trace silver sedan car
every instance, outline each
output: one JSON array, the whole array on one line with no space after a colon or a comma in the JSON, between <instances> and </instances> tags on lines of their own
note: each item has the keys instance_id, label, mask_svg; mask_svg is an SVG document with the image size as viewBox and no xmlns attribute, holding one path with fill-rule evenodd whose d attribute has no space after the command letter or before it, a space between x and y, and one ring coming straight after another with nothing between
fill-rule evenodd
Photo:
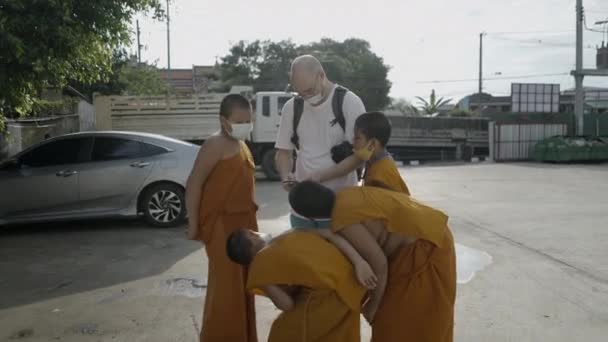
<instances>
[{"instance_id":1,"label":"silver sedan car","mask_svg":"<svg viewBox=\"0 0 608 342\"><path fill-rule=\"evenodd\" d=\"M176 226L186 218L185 193L185 184L199 149L196 145L158 135L124 132L87 132L67 135L47 140L20 153L0 165L0 225L58 220L111 217L132 217L140 215L151 225L163 227Z\"/></svg>"}]
</instances>

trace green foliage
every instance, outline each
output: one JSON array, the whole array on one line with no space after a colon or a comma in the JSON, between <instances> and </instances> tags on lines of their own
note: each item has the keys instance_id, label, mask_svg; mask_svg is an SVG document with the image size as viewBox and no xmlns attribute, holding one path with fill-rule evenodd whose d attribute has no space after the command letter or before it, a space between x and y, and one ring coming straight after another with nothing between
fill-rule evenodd
<instances>
[{"instance_id":1,"label":"green foliage","mask_svg":"<svg viewBox=\"0 0 608 342\"><path fill-rule=\"evenodd\" d=\"M256 41L248 43L242 41L234 45L226 56L222 58L220 69L222 84L221 90L225 91L234 85L253 85L256 91L284 91L289 83L289 73L292 60L300 54L311 54L317 57L323 64L329 79L350 89L362 98L368 110L382 110L390 103L389 93L391 84L388 78L389 67L385 65L383 59L372 52L369 43L360 39L350 39L340 42L329 39L322 39L321 41L305 45L299 46L288 40L279 42L263 41Z\"/></svg>"},{"instance_id":2,"label":"green foliage","mask_svg":"<svg viewBox=\"0 0 608 342\"><path fill-rule=\"evenodd\" d=\"M419 102L419 107L416 109L421 112L425 115L429 115L433 114L438 113L440 108L444 105L448 104L453 100L449 99L445 99L442 97L438 99L435 94L435 90L433 89L430 96L428 101L421 97L416 97Z\"/></svg>"},{"instance_id":3,"label":"green foliage","mask_svg":"<svg viewBox=\"0 0 608 342\"><path fill-rule=\"evenodd\" d=\"M98 0L94 1L64 0L43 1L37 0L3 0L0 4L0 117L9 114L21 115L31 112L41 90L47 87L63 87L71 81L83 84L91 84L109 79L112 67L112 53L118 46L129 44L129 24L135 12L152 11L156 18L163 16L160 0Z\"/></svg>"},{"instance_id":4,"label":"green foliage","mask_svg":"<svg viewBox=\"0 0 608 342\"><path fill-rule=\"evenodd\" d=\"M68 97L64 97L62 100L56 101L39 100L37 99L33 102L31 110L28 115L41 117L60 114L70 114L74 113L74 109L76 104L78 100Z\"/></svg>"},{"instance_id":5,"label":"green foliage","mask_svg":"<svg viewBox=\"0 0 608 342\"><path fill-rule=\"evenodd\" d=\"M71 82L71 85L90 98L96 93L103 95L156 95L168 93L169 89L165 81L161 80L158 70L155 66L146 64L137 64L135 56L129 56L125 50L119 49L114 52L112 59L112 64L108 79L88 85L76 82Z\"/></svg>"}]
</instances>

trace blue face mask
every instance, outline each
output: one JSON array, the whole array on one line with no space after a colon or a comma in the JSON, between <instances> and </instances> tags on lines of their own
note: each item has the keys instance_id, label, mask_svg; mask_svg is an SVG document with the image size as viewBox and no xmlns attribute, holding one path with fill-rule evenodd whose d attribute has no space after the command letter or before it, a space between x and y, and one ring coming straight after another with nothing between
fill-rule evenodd
<instances>
[{"instance_id":1,"label":"blue face mask","mask_svg":"<svg viewBox=\"0 0 608 342\"><path fill-rule=\"evenodd\" d=\"M315 229L330 229L331 227L331 220L329 219L310 219L310 220L313 225Z\"/></svg>"}]
</instances>

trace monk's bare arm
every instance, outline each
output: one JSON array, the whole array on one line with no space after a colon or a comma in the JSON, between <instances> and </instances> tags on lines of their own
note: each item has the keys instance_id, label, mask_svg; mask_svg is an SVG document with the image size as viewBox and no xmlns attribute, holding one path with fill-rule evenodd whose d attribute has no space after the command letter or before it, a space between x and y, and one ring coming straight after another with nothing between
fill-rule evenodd
<instances>
[{"instance_id":1,"label":"monk's bare arm","mask_svg":"<svg viewBox=\"0 0 608 342\"><path fill-rule=\"evenodd\" d=\"M387 282L388 264L386 256L377 242L367 229L363 224L356 224L340 230L340 233L358 252L370 265L378 280L377 285L371 294L370 299L367 304L365 309L367 320L372 321L383 297Z\"/></svg>"},{"instance_id":2,"label":"monk's bare arm","mask_svg":"<svg viewBox=\"0 0 608 342\"><path fill-rule=\"evenodd\" d=\"M299 231L305 231L319 235L326 239L335 246L347 257L354 267L356 276L359 282L368 289L374 289L377 283L377 279L369 264L346 239L341 236L334 233L328 229L299 229Z\"/></svg>"},{"instance_id":3,"label":"monk's bare arm","mask_svg":"<svg viewBox=\"0 0 608 342\"><path fill-rule=\"evenodd\" d=\"M277 285L270 285L262 287L268 297L269 297L276 307L283 311L288 311L293 309L295 305L293 298L286 292Z\"/></svg>"},{"instance_id":4,"label":"monk's bare arm","mask_svg":"<svg viewBox=\"0 0 608 342\"><path fill-rule=\"evenodd\" d=\"M343 160L339 163L327 169L321 171L316 175L312 177L317 179L312 179L315 181L323 182L342 177L354 171L361 166L365 162L353 154Z\"/></svg>"},{"instance_id":5,"label":"monk's bare arm","mask_svg":"<svg viewBox=\"0 0 608 342\"><path fill-rule=\"evenodd\" d=\"M190 175L187 181L186 190L186 203L188 215L188 239L196 239L199 227L199 216L198 214L200 207L202 191L203 186L208 176L214 167L222 157L222 149L221 141L211 138L201 146Z\"/></svg>"}]
</instances>

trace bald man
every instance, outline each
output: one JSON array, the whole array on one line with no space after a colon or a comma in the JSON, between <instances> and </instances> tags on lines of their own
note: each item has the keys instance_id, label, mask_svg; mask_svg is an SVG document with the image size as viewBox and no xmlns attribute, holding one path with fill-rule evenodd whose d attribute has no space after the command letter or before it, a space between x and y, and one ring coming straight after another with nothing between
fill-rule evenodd
<instances>
[{"instance_id":1,"label":"bald man","mask_svg":"<svg viewBox=\"0 0 608 342\"><path fill-rule=\"evenodd\" d=\"M332 148L347 142L352 145L354 137L354 124L358 116L365 112L364 104L358 96L328 80L322 65L315 57L308 55L303 55L294 60L291 67L291 83L298 96L285 104L283 108L279 130L275 146L277 150L276 161L277 169L283 182L283 187L288 191L297 182L313 178L316 173L334 166L336 162L332 155ZM344 176L327 181L322 184L335 191L358 184L354 166L352 171ZM292 226L299 226L310 227L310 222L292 213L291 220ZM295 174L292 174L293 150L297 150ZM339 122L339 114L333 110L340 108L343 115L343 121ZM294 122L298 109L301 114L299 121ZM350 147L342 149L350 153ZM298 127L294 133L294 126Z\"/></svg>"}]
</instances>

